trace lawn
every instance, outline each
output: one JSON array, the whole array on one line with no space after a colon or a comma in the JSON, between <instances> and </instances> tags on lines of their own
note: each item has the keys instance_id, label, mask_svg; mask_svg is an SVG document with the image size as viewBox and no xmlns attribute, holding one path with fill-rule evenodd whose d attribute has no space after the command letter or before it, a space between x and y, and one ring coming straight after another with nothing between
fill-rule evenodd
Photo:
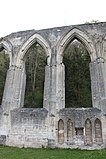
<instances>
[{"instance_id":1,"label":"lawn","mask_svg":"<svg viewBox=\"0 0 106 159\"><path fill-rule=\"evenodd\" d=\"M2 147L1 145L0 150L0 159L106 159L106 149L102 150L93 150L91 151L83 150L75 149L77 150L65 149L42 149L26 148L22 148L6 147Z\"/></svg>"}]
</instances>

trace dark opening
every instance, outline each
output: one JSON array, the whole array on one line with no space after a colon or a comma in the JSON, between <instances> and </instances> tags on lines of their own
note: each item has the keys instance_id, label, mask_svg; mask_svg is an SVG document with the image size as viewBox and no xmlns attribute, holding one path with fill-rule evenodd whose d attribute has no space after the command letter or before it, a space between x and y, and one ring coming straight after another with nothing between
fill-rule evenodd
<instances>
[{"instance_id":1,"label":"dark opening","mask_svg":"<svg viewBox=\"0 0 106 159\"><path fill-rule=\"evenodd\" d=\"M83 128L75 128L76 134L78 136L83 136Z\"/></svg>"},{"instance_id":2,"label":"dark opening","mask_svg":"<svg viewBox=\"0 0 106 159\"><path fill-rule=\"evenodd\" d=\"M3 49L5 48L1 48L0 51L0 106L2 102L2 100L4 89L6 79L7 71L9 67L9 56L5 50Z\"/></svg>"},{"instance_id":3,"label":"dark opening","mask_svg":"<svg viewBox=\"0 0 106 159\"><path fill-rule=\"evenodd\" d=\"M36 44L33 44L27 52L26 55L26 60L25 64L26 68L26 87L25 96L24 107L33 108L39 108L43 107L43 93L44 87L45 71L45 67L47 59L47 57L44 50L41 45L37 44L39 43L34 43Z\"/></svg>"},{"instance_id":4,"label":"dark opening","mask_svg":"<svg viewBox=\"0 0 106 159\"><path fill-rule=\"evenodd\" d=\"M92 103L91 92L91 87L90 74L89 65L90 61L90 57L88 52L86 48L79 40L75 39L67 46L67 47L64 52L63 61L63 62L65 65L65 106L68 107L91 107Z\"/></svg>"}]
</instances>

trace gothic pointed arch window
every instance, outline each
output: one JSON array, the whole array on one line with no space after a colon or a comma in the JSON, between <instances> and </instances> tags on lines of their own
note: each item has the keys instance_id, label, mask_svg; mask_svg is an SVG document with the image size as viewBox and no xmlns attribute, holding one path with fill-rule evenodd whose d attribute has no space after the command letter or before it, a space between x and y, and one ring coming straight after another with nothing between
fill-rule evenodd
<instances>
[{"instance_id":1,"label":"gothic pointed arch window","mask_svg":"<svg viewBox=\"0 0 106 159\"><path fill-rule=\"evenodd\" d=\"M68 119L67 124L67 141L69 144L73 142L73 124L71 120L72 119Z\"/></svg>"},{"instance_id":2,"label":"gothic pointed arch window","mask_svg":"<svg viewBox=\"0 0 106 159\"><path fill-rule=\"evenodd\" d=\"M58 122L58 140L59 144L63 144L64 142L64 123L62 119L61 118Z\"/></svg>"},{"instance_id":3,"label":"gothic pointed arch window","mask_svg":"<svg viewBox=\"0 0 106 159\"><path fill-rule=\"evenodd\" d=\"M102 128L101 121L97 118L95 121L95 140L97 144L102 144Z\"/></svg>"},{"instance_id":4,"label":"gothic pointed arch window","mask_svg":"<svg viewBox=\"0 0 106 159\"><path fill-rule=\"evenodd\" d=\"M25 92L24 107L29 108L42 108L43 106L43 96L44 88L45 72L45 68L47 61L47 56L44 49L39 43L35 42L27 51L25 55L25 61L26 77L26 88Z\"/></svg>"},{"instance_id":5,"label":"gothic pointed arch window","mask_svg":"<svg viewBox=\"0 0 106 159\"><path fill-rule=\"evenodd\" d=\"M85 144L90 145L92 144L92 124L90 120L91 119L87 119L85 122Z\"/></svg>"},{"instance_id":6,"label":"gothic pointed arch window","mask_svg":"<svg viewBox=\"0 0 106 159\"><path fill-rule=\"evenodd\" d=\"M89 64L91 61L89 53L85 44L76 36L75 35L67 45L64 50L63 57L63 62L65 66L65 107L91 107L92 105L91 88L91 82L90 75Z\"/></svg>"}]
</instances>

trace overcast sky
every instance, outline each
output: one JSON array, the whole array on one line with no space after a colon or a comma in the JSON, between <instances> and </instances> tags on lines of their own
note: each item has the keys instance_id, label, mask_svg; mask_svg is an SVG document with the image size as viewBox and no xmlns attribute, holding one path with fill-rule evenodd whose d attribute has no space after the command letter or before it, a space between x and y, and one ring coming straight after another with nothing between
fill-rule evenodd
<instances>
[{"instance_id":1,"label":"overcast sky","mask_svg":"<svg viewBox=\"0 0 106 159\"><path fill-rule=\"evenodd\" d=\"M0 37L4 36L13 32L22 31L22 30L39 29L55 27L68 25L81 24L87 22L85 21L97 20L102 21L106 21L106 0L0 0Z\"/></svg>"}]
</instances>

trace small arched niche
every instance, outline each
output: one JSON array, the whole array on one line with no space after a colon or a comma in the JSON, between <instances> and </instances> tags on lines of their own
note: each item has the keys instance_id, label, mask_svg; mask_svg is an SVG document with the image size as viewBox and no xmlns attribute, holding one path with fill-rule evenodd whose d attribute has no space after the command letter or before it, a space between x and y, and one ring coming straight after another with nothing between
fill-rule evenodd
<instances>
[{"instance_id":1,"label":"small arched niche","mask_svg":"<svg viewBox=\"0 0 106 159\"><path fill-rule=\"evenodd\" d=\"M0 106L2 103L2 101L4 89L6 80L7 72L9 67L10 59L8 52L4 47L1 47L0 50Z\"/></svg>"},{"instance_id":2,"label":"small arched niche","mask_svg":"<svg viewBox=\"0 0 106 159\"><path fill-rule=\"evenodd\" d=\"M87 119L85 122L85 144L90 145L92 144L92 124L90 120L91 119Z\"/></svg>"},{"instance_id":3,"label":"small arched niche","mask_svg":"<svg viewBox=\"0 0 106 159\"><path fill-rule=\"evenodd\" d=\"M64 142L64 123L62 119L61 118L58 122L58 142L59 144L63 144Z\"/></svg>"},{"instance_id":4,"label":"small arched niche","mask_svg":"<svg viewBox=\"0 0 106 159\"><path fill-rule=\"evenodd\" d=\"M63 54L63 62L65 66L65 107L91 107L92 103L91 88L90 72L89 68L89 64L91 61L91 59L87 48L83 41L78 37L76 35L71 39L70 39L69 43L65 46Z\"/></svg>"},{"instance_id":5,"label":"small arched niche","mask_svg":"<svg viewBox=\"0 0 106 159\"><path fill-rule=\"evenodd\" d=\"M102 140L103 142L102 137L102 128L101 121L97 118L95 121L95 140L97 144L102 144Z\"/></svg>"},{"instance_id":6,"label":"small arched niche","mask_svg":"<svg viewBox=\"0 0 106 159\"><path fill-rule=\"evenodd\" d=\"M26 85L25 94L24 103L24 107L29 108L39 108L43 107L43 96L44 88L45 72L45 68L47 61L47 56L44 49L39 43L35 42L27 51L25 55L25 62L26 78Z\"/></svg>"},{"instance_id":7,"label":"small arched niche","mask_svg":"<svg viewBox=\"0 0 106 159\"><path fill-rule=\"evenodd\" d=\"M68 144L72 143L73 141L73 124L71 120L72 119L68 119L67 124L67 140Z\"/></svg>"}]
</instances>

